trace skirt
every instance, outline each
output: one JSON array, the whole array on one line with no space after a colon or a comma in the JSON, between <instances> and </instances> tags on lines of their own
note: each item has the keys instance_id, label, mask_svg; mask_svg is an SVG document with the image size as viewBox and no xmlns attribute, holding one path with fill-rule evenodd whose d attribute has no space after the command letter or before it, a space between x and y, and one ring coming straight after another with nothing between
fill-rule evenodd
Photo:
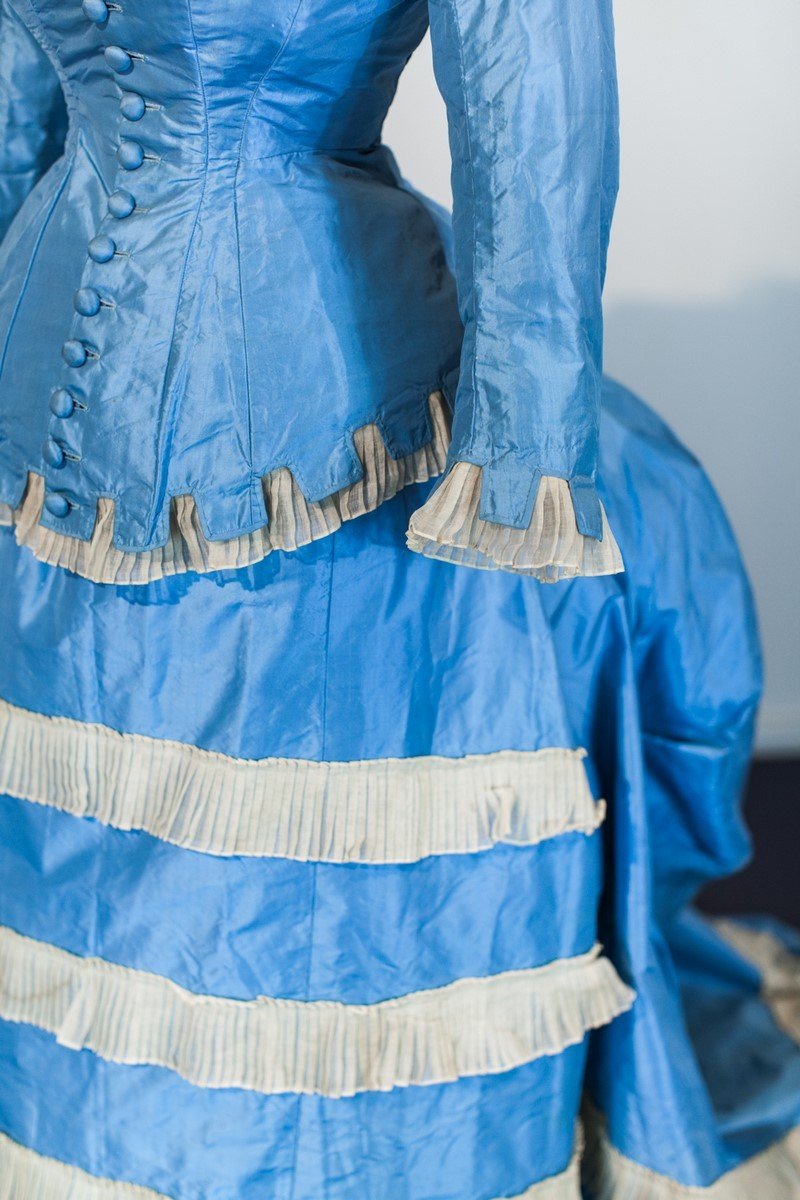
<instances>
[{"instance_id":1,"label":"skirt","mask_svg":"<svg viewBox=\"0 0 800 1200\"><path fill-rule=\"evenodd\" d=\"M232 572L181 576L140 586L103 586L41 564L0 530L0 1200L625 1200L789 1200L800 1197L800 938L771 921L707 921L691 905L703 882L739 867L749 850L738 807L761 681L751 597L731 532L705 474L656 417L628 391L606 386L602 451L603 499L626 561L626 574L543 586L530 579L433 562L404 548L406 524L431 488L417 484L319 543Z\"/></svg>"}]
</instances>

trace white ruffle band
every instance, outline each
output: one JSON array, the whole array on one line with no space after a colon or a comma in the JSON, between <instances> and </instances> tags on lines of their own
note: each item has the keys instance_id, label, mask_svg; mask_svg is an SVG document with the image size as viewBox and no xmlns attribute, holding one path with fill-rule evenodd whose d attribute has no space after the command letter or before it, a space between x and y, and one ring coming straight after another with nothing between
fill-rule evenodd
<instances>
[{"instance_id":1,"label":"white ruffle band","mask_svg":"<svg viewBox=\"0 0 800 1200\"><path fill-rule=\"evenodd\" d=\"M71 953L0 926L0 1018L31 1024L54 1034L59 1043L76 1050L89 1049L102 1058L116 1063L157 1065L172 1070L193 1085L209 1088L237 1087L266 1094L295 1093L341 1098L362 1092L452 1082L464 1077L501 1073L581 1042L588 1030L604 1025L632 1006L634 994L620 979L598 946L586 954L542 966L476 978L461 978L451 984L368 1005L350 1005L329 1001L295 1001L263 997L246 1002L192 993L162 976Z\"/></svg>"},{"instance_id":2,"label":"white ruffle band","mask_svg":"<svg viewBox=\"0 0 800 1200\"><path fill-rule=\"evenodd\" d=\"M343 523L374 510L409 484L427 481L443 472L449 440L449 409L442 393L433 392L428 403L433 440L409 456L392 459L376 424L371 424L354 431L354 446L365 470L361 480L318 502L307 501L288 468L280 468L264 478L262 483L269 524L248 534L217 542L205 536L193 496L183 495L172 499L168 539L165 545L148 551L130 552L117 549L113 543L115 504L110 498L99 498L93 536L87 541L60 534L39 524L44 498L44 481L40 475L31 472L23 501L17 511L0 503L0 524L14 525L17 543L28 547L41 562L67 569L94 582L118 584L145 584L163 577L189 572L203 573L240 568L262 560L274 550L294 550L334 533Z\"/></svg>"},{"instance_id":3,"label":"white ruffle band","mask_svg":"<svg viewBox=\"0 0 800 1200\"><path fill-rule=\"evenodd\" d=\"M501 843L529 846L567 832L593 833L603 820L605 805L594 800L587 777L584 751L563 749L486 754L454 759L435 757L328 762L293 759L242 760L186 744L117 732L107 727L33 713L0 700L0 793L89 817L122 830L140 830L176 845L216 855L273 856L305 861L380 863L414 862L430 855L475 853Z\"/></svg>"},{"instance_id":4,"label":"white ruffle band","mask_svg":"<svg viewBox=\"0 0 800 1200\"><path fill-rule=\"evenodd\" d=\"M589 1150L583 1156L580 1134L574 1156L565 1171L537 1183L509 1200L578 1200L587 1193L594 1200L791 1200L798 1195L798 1173L800 1169L800 1132L799 1128L780 1142L707 1188L688 1188L667 1177L654 1174L625 1158L608 1145L600 1132L591 1133ZM92 1176L72 1166L40 1155L0 1134L0 1200L169 1200L163 1194L130 1183ZM581 1164L587 1189L594 1180L594 1190L582 1194L580 1186Z\"/></svg>"},{"instance_id":5,"label":"white ruffle band","mask_svg":"<svg viewBox=\"0 0 800 1200\"><path fill-rule=\"evenodd\" d=\"M169 1200L163 1194L130 1183L95 1177L59 1161L39 1155L0 1133L0 1200ZM565 1171L533 1185L523 1193L508 1200L580 1200L579 1178L580 1144L571 1162Z\"/></svg>"},{"instance_id":6,"label":"white ruffle band","mask_svg":"<svg viewBox=\"0 0 800 1200\"><path fill-rule=\"evenodd\" d=\"M91 1175L75 1167L49 1157L42 1156L0 1133L0 1200L170 1200L161 1193L126 1182L112 1180Z\"/></svg>"},{"instance_id":7,"label":"white ruffle band","mask_svg":"<svg viewBox=\"0 0 800 1200\"><path fill-rule=\"evenodd\" d=\"M541 479L530 524L522 530L484 520L479 516L483 469L470 463L457 462L426 502L411 518L407 538L409 548L428 557L482 569L501 569L514 573L534 576L542 582L552 582L578 576L595 576L615 574L624 570L622 556L602 510L602 541L579 534L568 483L562 479L546 476Z\"/></svg>"},{"instance_id":8,"label":"white ruffle band","mask_svg":"<svg viewBox=\"0 0 800 1200\"><path fill-rule=\"evenodd\" d=\"M781 1140L724 1175L708 1187L686 1186L667 1176L659 1174L620 1154L609 1141L602 1120L596 1115L588 1111L585 1115L586 1147L582 1171L584 1184L592 1200L793 1200L800 1196L800 1127L793 1130Z\"/></svg>"}]
</instances>

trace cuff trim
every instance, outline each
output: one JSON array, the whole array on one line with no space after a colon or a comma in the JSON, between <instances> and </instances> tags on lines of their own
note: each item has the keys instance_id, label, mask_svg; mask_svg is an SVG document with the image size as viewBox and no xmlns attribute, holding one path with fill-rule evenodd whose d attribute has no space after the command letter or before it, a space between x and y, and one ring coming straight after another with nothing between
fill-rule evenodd
<instances>
[{"instance_id":1,"label":"cuff trim","mask_svg":"<svg viewBox=\"0 0 800 1200\"><path fill-rule=\"evenodd\" d=\"M87 1049L110 1062L163 1067L202 1088L239 1088L264 1094L305 1094L339 1098L402 1087L440 1084L471 1076L501 1073L581 1043L589 1030L605 1025L632 1006L635 997L597 946L587 953L538 967L473 978L371 1004L289 1000L265 997L244 1001L194 993L159 975L95 958L84 958L0 926L0 1018L33 1025L54 1035L59 1044L77 1051Z\"/></svg>"},{"instance_id":2,"label":"cuff trim","mask_svg":"<svg viewBox=\"0 0 800 1200\"><path fill-rule=\"evenodd\" d=\"M361 480L318 502L307 501L288 467L277 469L261 480L269 524L252 532L221 541L212 541L204 534L194 498L188 494L172 498L168 540L164 546L142 552L120 551L113 543L115 505L112 499L100 497L93 533L88 541L52 531L39 523L44 501L44 479L30 472L26 493L18 510L0 503L0 525L14 525L17 543L28 547L40 562L66 569L97 583L142 585L164 577L190 572L203 573L241 568L265 559L273 550L293 551L333 533L344 523L374 510L409 484L425 482L444 471L449 440L449 409L442 392L434 392L428 400L432 440L409 456L392 459L376 423L354 431L354 447L364 469Z\"/></svg>"},{"instance_id":3,"label":"cuff trim","mask_svg":"<svg viewBox=\"0 0 800 1200\"><path fill-rule=\"evenodd\" d=\"M601 505L602 541L579 533L569 482L548 475L541 478L530 523L524 530L481 519L480 510L483 469L471 463L457 462L422 507L412 515L407 536L409 549L428 557L480 569L500 569L513 573L533 576L543 583L578 577L616 574L625 570L622 557Z\"/></svg>"}]
</instances>

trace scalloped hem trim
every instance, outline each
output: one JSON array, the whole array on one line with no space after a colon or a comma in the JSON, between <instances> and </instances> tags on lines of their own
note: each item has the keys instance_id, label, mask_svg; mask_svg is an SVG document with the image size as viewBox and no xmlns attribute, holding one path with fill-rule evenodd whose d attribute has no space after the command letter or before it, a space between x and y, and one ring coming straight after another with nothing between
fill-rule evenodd
<instances>
[{"instance_id":1,"label":"scalloped hem trim","mask_svg":"<svg viewBox=\"0 0 800 1200\"><path fill-rule=\"evenodd\" d=\"M779 1141L736 1167L706 1187L684 1185L669 1176L659 1174L621 1154L608 1140L604 1119L588 1104L584 1112L586 1147L582 1170L583 1183L592 1200L789 1200L800 1195L800 1127L795 1128Z\"/></svg>"},{"instance_id":2,"label":"scalloped hem trim","mask_svg":"<svg viewBox=\"0 0 800 1200\"><path fill-rule=\"evenodd\" d=\"M170 1200L165 1194L126 1182L90 1175L76 1167L38 1154L0 1132L0 1200ZM581 1144L578 1140L573 1158L565 1171L533 1185L524 1192L508 1200L580 1200L579 1177Z\"/></svg>"},{"instance_id":3,"label":"scalloped hem trim","mask_svg":"<svg viewBox=\"0 0 800 1200\"><path fill-rule=\"evenodd\" d=\"M543 475L540 482L530 524L522 530L484 520L479 516L483 468L467 462L457 462L423 506L412 515L406 541L410 549L427 557L484 570L500 569L513 573L532 576L543 582L555 582L580 576L599 576L620 573L624 568L621 552L611 531L602 505L602 541L580 534L576 524L574 508L567 480Z\"/></svg>"},{"instance_id":4,"label":"scalloped hem trim","mask_svg":"<svg viewBox=\"0 0 800 1200\"><path fill-rule=\"evenodd\" d=\"M449 408L442 392L434 392L428 401L432 440L411 455L393 460L375 423L354 432L354 446L364 470L361 480L318 502L307 501L288 468L280 468L262 479L269 524L251 533L222 541L210 541L203 532L193 496L178 496L171 501L169 538L165 546L141 552L120 551L113 544L115 503L109 498L98 499L96 524L89 542L52 531L39 524L44 498L44 479L31 472L23 501L17 511L0 503L0 524L14 525L17 543L27 547L40 562L69 570L96 583L143 585L164 577L190 572L203 573L241 568L261 561L275 550L292 551L334 533L343 523L373 511L409 484L424 482L443 473L449 440Z\"/></svg>"},{"instance_id":5,"label":"scalloped hem trim","mask_svg":"<svg viewBox=\"0 0 800 1200\"><path fill-rule=\"evenodd\" d=\"M501 1073L580 1043L589 1030L603 1026L632 1006L635 996L596 946L586 954L536 967L468 979L372 1004L356 1005L330 1001L297 1001L264 997L247 1002L193 993L162 976L95 958L84 958L0 926L0 1018L33 1025L54 1034L59 1044L75 1050L87 1049L110 1062L165 1067L195 1086L214 1089L234 1087L265 1094L303 1094L342 1098L360 1093L453 1082L466 1077Z\"/></svg>"},{"instance_id":6,"label":"scalloped hem trim","mask_svg":"<svg viewBox=\"0 0 800 1200\"><path fill-rule=\"evenodd\" d=\"M432 855L476 853L501 843L529 846L565 833L593 834L605 816L605 804L594 799L586 772L584 751L555 748L528 752L506 751L451 759L437 756L330 763L299 759L242 760L183 743L118 732L103 726L28 712L0 700L0 792L124 830L140 830L181 847L221 856L256 856L339 863L410 863Z\"/></svg>"}]
</instances>

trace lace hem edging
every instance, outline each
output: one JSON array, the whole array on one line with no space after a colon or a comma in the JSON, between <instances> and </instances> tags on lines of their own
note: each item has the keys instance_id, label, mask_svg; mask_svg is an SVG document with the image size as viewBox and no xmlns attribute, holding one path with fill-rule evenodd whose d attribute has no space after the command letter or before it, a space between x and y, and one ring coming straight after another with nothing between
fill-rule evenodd
<instances>
[{"instance_id":1,"label":"lace hem edging","mask_svg":"<svg viewBox=\"0 0 800 1200\"><path fill-rule=\"evenodd\" d=\"M468 462L456 462L444 479L421 508L412 515L406 541L410 549L427 557L481 569L500 569L513 573L532 576L545 583L581 576L613 575L624 570L622 556L601 504L602 540L579 533L568 481L545 475L540 481L530 523L526 529L518 529L482 519L479 514L482 483L482 468Z\"/></svg>"},{"instance_id":2,"label":"lace hem edging","mask_svg":"<svg viewBox=\"0 0 800 1200\"><path fill-rule=\"evenodd\" d=\"M449 410L442 392L434 392L428 401L432 440L409 456L392 459L376 424L365 425L354 433L354 446L364 468L361 480L316 503L306 499L287 467L272 472L261 481L270 524L247 534L216 542L205 536L193 496L176 496L171 503L168 541L164 546L141 552L122 551L113 544L115 501L102 496L98 501L94 531L89 542L52 531L39 523L44 501L44 479L31 472L24 498L18 510L0 503L0 524L15 526L16 542L27 547L39 561L69 570L96 583L143 585L163 577L190 572L203 573L240 568L262 560L275 550L292 551L334 533L345 522L373 511L405 487L431 479L444 471L449 435Z\"/></svg>"}]
</instances>

